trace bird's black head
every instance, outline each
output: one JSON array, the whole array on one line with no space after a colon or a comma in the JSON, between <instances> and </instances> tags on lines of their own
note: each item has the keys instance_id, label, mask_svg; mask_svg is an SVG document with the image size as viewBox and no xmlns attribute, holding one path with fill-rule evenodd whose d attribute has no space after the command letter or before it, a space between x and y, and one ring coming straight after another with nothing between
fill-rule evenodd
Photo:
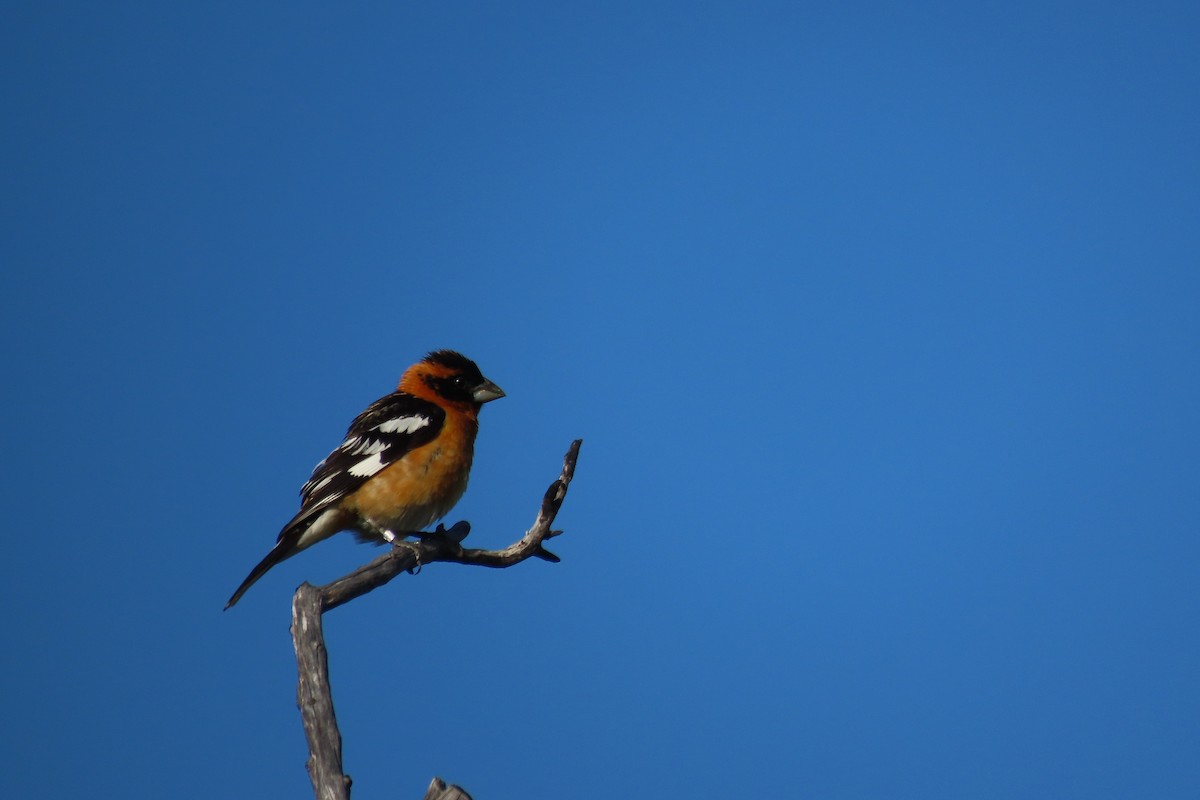
<instances>
[{"instance_id":1,"label":"bird's black head","mask_svg":"<svg viewBox=\"0 0 1200 800\"><path fill-rule=\"evenodd\" d=\"M438 350L430 353L407 373L400 386L416 395L421 393L413 384L418 381L442 398L455 403L462 403L478 407L487 402L504 396L504 391L484 377L476 364L464 355L452 350Z\"/></svg>"}]
</instances>

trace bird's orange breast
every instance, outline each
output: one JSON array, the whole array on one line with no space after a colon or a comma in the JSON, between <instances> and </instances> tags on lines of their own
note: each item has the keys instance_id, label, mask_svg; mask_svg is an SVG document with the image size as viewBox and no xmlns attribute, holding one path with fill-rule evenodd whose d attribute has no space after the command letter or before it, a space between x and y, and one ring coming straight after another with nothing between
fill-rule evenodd
<instances>
[{"instance_id":1,"label":"bird's orange breast","mask_svg":"<svg viewBox=\"0 0 1200 800\"><path fill-rule=\"evenodd\" d=\"M449 512L466 490L473 457L473 448L476 428L473 419L457 419L449 414L443 429L433 441L411 451L373 477L346 499L346 506L379 528L398 534L423 529Z\"/></svg>"}]
</instances>

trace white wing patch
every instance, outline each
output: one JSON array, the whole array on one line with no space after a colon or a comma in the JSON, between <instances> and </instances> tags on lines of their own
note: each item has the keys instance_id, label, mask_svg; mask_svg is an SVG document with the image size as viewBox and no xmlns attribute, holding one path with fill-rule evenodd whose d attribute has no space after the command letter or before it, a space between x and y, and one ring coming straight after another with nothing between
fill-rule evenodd
<instances>
[{"instance_id":1,"label":"white wing patch","mask_svg":"<svg viewBox=\"0 0 1200 800\"><path fill-rule=\"evenodd\" d=\"M380 471L385 465L379 452L375 452L367 458L360 461L350 467L347 471L349 474L358 477L368 477Z\"/></svg>"},{"instance_id":2,"label":"white wing patch","mask_svg":"<svg viewBox=\"0 0 1200 800\"><path fill-rule=\"evenodd\" d=\"M372 455L381 452L389 446L387 442L365 438L358 436L353 436L344 441L338 448L350 455Z\"/></svg>"},{"instance_id":3,"label":"white wing patch","mask_svg":"<svg viewBox=\"0 0 1200 800\"><path fill-rule=\"evenodd\" d=\"M343 496L343 492L336 492L321 498L314 503L313 502L313 507L317 507L329 504Z\"/></svg>"},{"instance_id":4,"label":"white wing patch","mask_svg":"<svg viewBox=\"0 0 1200 800\"><path fill-rule=\"evenodd\" d=\"M334 476L335 475L331 474L326 476L316 483L308 482L312 485L306 485L304 488L307 494L314 494L330 484Z\"/></svg>"},{"instance_id":5,"label":"white wing patch","mask_svg":"<svg viewBox=\"0 0 1200 800\"><path fill-rule=\"evenodd\" d=\"M392 433L401 433L410 434L430 424L430 418L422 415L413 415L409 416L398 417L384 421L378 425L374 426L374 428L385 434Z\"/></svg>"}]
</instances>

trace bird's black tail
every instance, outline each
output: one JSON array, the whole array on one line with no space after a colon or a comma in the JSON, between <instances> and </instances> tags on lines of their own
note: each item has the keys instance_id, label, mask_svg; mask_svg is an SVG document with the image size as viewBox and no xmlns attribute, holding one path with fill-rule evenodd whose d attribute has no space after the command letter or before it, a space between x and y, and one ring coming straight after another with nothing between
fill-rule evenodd
<instances>
[{"instance_id":1,"label":"bird's black tail","mask_svg":"<svg viewBox=\"0 0 1200 800\"><path fill-rule=\"evenodd\" d=\"M277 564L284 560L295 552L290 543L280 540L265 557L252 570L226 603L224 610L227 610L237 603L244 593L270 569Z\"/></svg>"},{"instance_id":2,"label":"bird's black tail","mask_svg":"<svg viewBox=\"0 0 1200 800\"><path fill-rule=\"evenodd\" d=\"M244 593L272 567L322 539L327 538L341 529L342 519L337 512L320 505L301 510L282 530L273 549L257 564L230 598L225 607L225 611L237 603ZM305 541L305 535L315 528L320 534Z\"/></svg>"}]
</instances>

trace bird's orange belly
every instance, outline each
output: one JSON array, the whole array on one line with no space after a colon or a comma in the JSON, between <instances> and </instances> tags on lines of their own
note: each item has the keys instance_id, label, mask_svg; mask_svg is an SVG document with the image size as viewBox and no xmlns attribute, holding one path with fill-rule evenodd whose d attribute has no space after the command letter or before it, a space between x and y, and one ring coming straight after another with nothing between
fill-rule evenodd
<instances>
[{"instance_id":1,"label":"bird's orange belly","mask_svg":"<svg viewBox=\"0 0 1200 800\"><path fill-rule=\"evenodd\" d=\"M405 532L422 530L449 512L466 491L472 453L443 448L436 441L407 454L403 459L389 466L365 484L348 499L360 516L378 528L400 535Z\"/></svg>"}]
</instances>

